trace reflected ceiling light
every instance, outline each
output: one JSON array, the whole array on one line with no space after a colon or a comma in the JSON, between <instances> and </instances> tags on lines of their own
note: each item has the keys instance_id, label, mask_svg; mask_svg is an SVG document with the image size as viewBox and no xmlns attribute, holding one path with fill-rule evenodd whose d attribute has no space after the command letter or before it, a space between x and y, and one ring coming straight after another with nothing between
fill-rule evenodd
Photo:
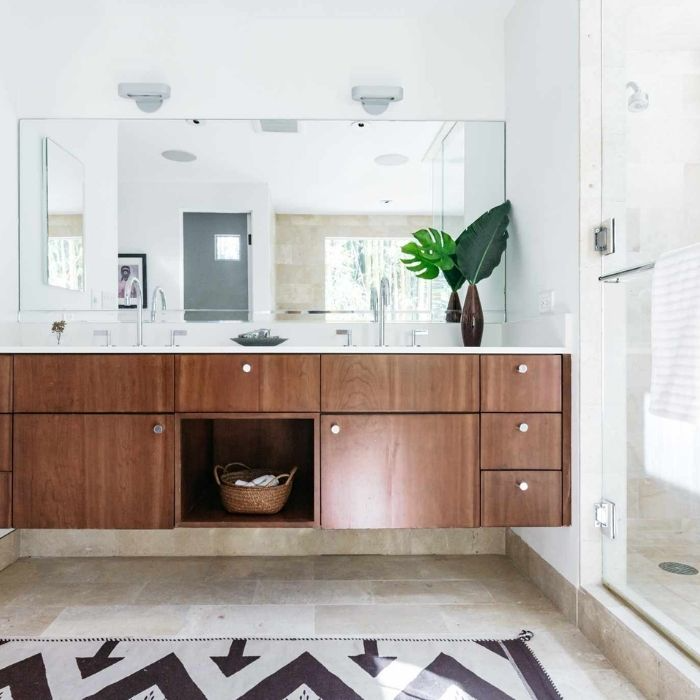
<instances>
[{"instance_id":1,"label":"reflected ceiling light","mask_svg":"<svg viewBox=\"0 0 700 700\"><path fill-rule=\"evenodd\" d=\"M196 126L203 126L206 122L206 120L202 119L192 118L194 119L187 119L186 122L191 125Z\"/></svg>"},{"instance_id":2,"label":"reflected ceiling light","mask_svg":"<svg viewBox=\"0 0 700 700\"><path fill-rule=\"evenodd\" d=\"M141 111L149 113L157 111L162 105L165 99L169 98L171 93L171 89L169 85L161 83L118 83L118 93L120 97L134 100Z\"/></svg>"},{"instance_id":3,"label":"reflected ceiling light","mask_svg":"<svg viewBox=\"0 0 700 700\"><path fill-rule=\"evenodd\" d=\"M406 155L393 153L376 156L374 160L376 164L383 166L400 166L405 164L410 160Z\"/></svg>"},{"instance_id":4,"label":"reflected ceiling light","mask_svg":"<svg viewBox=\"0 0 700 700\"><path fill-rule=\"evenodd\" d=\"M167 150L162 152L162 157L168 160L179 162L191 162L196 160L197 156L195 154L185 151L172 149L174 150Z\"/></svg>"},{"instance_id":5,"label":"reflected ceiling light","mask_svg":"<svg viewBox=\"0 0 700 700\"><path fill-rule=\"evenodd\" d=\"M389 199L383 199L385 200L381 200L381 203L385 205L387 205L391 204L393 200Z\"/></svg>"}]
</instances>

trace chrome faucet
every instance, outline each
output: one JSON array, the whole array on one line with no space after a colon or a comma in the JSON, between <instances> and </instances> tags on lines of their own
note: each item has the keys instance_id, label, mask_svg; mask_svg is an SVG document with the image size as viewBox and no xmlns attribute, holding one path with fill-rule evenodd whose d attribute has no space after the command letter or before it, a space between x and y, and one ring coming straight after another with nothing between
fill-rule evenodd
<instances>
[{"instance_id":1,"label":"chrome faucet","mask_svg":"<svg viewBox=\"0 0 700 700\"><path fill-rule=\"evenodd\" d=\"M143 346L143 290L139 278L133 277L127 284L124 295L126 305L129 306L131 302L131 298L134 287L136 285L137 319L137 346L139 347Z\"/></svg>"},{"instance_id":2,"label":"chrome faucet","mask_svg":"<svg viewBox=\"0 0 700 700\"><path fill-rule=\"evenodd\" d=\"M389 281L386 277L382 277L380 283L377 304L377 320L379 324L379 340L378 344L381 348L386 345L385 338L385 330L386 314L387 308L390 302L390 285Z\"/></svg>"},{"instance_id":3,"label":"chrome faucet","mask_svg":"<svg viewBox=\"0 0 700 700\"><path fill-rule=\"evenodd\" d=\"M156 286L153 292L151 306L151 322L155 322L157 319L157 314L156 303L158 298L160 297L161 305L161 309L163 312L167 311L167 302L165 292L161 286Z\"/></svg>"}]
</instances>

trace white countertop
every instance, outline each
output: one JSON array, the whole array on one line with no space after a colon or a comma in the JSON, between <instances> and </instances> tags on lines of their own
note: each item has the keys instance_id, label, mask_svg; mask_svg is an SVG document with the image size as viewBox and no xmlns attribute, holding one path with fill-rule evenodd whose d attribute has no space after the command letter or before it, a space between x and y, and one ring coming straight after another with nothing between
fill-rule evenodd
<instances>
[{"instance_id":1,"label":"white countertop","mask_svg":"<svg viewBox=\"0 0 700 700\"><path fill-rule=\"evenodd\" d=\"M370 346L297 346L284 344L271 347L246 347L231 344L226 346L146 346L142 347L128 346L71 346L67 345L55 346L0 346L0 354L522 354L526 355L545 354L569 354L568 349L561 347L489 347L423 346L414 347L400 346L388 346L384 347Z\"/></svg>"}]
</instances>

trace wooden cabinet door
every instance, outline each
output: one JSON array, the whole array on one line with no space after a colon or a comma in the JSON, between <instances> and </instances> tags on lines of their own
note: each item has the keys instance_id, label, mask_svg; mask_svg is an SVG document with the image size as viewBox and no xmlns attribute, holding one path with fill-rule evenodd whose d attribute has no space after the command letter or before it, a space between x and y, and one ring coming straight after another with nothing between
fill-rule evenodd
<instances>
[{"instance_id":1,"label":"wooden cabinet door","mask_svg":"<svg viewBox=\"0 0 700 700\"><path fill-rule=\"evenodd\" d=\"M321 521L324 528L414 528L477 527L479 522L478 416L465 414L446 415L324 415L321 422Z\"/></svg>"},{"instance_id":2,"label":"wooden cabinet door","mask_svg":"<svg viewBox=\"0 0 700 700\"><path fill-rule=\"evenodd\" d=\"M174 524L174 442L173 417L166 415L67 415L16 415L14 429L14 480L13 507L15 528L172 528Z\"/></svg>"},{"instance_id":3,"label":"wooden cabinet door","mask_svg":"<svg viewBox=\"0 0 700 700\"><path fill-rule=\"evenodd\" d=\"M335 412L462 413L479 412L479 357L472 355L370 355L350 354L346 355L324 355L322 359L322 411Z\"/></svg>"},{"instance_id":4,"label":"wooden cabinet door","mask_svg":"<svg viewBox=\"0 0 700 700\"><path fill-rule=\"evenodd\" d=\"M0 528L8 528L12 527L12 474L8 472L0 473Z\"/></svg>"},{"instance_id":5,"label":"wooden cabinet door","mask_svg":"<svg viewBox=\"0 0 700 700\"><path fill-rule=\"evenodd\" d=\"M551 470L562 469L562 414L501 413L481 414L481 470L506 469L532 469Z\"/></svg>"},{"instance_id":6,"label":"wooden cabinet door","mask_svg":"<svg viewBox=\"0 0 700 700\"><path fill-rule=\"evenodd\" d=\"M0 355L0 413L8 413L12 411L12 401L13 389L12 385L13 367L13 357L10 355Z\"/></svg>"},{"instance_id":7,"label":"wooden cabinet door","mask_svg":"<svg viewBox=\"0 0 700 700\"><path fill-rule=\"evenodd\" d=\"M99 355L77 354L47 354L43 355L15 355L14 374L15 412L22 413L157 413L174 411L174 361L171 356L152 354Z\"/></svg>"},{"instance_id":8,"label":"wooden cabinet door","mask_svg":"<svg viewBox=\"0 0 700 700\"><path fill-rule=\"evenodd\" d=\"M262 369L260 387L260 410L267 412L318 412L320 408L320 355L289 354L291 355L261 355Z\"/></svg>"},{"instance_id":9,"label":"wooden cabinet door","mask_svg":"<svg viewBox=\"0 0 700 700\"><path fill-rule=\"evenodd\" d=\"M0 472L12 471L12 414L0 414Z\"/></svg>"},{"instance_id":10,"label":"wooden cabinet door","mask_svg":"<svg viewBox=\"0 0 700 700\"><path fill-rule=\"evenodd\" d=\"M482 355L481 360L481 412L560 412L562 408L562 355Z\"/></svg>"},{"instance_id":11,"label":"wooden cabinet door","mask_svg":"<svg viewBox=\"0 0 700 700\"><path fill-rule=\"evenodd\" d=\"M217 355L185 354L177 356L175 368L176 380L176 412L254 412L260 410L259 389L262 364L261 355L252 354L246 355L236 353Z\"/></svg>"},{"instance_id":12,"label":"wooden cabinet door","mask_svg":"<svg viewBox=\"0 0 700 700\"><path fill-rule=\"evenodd\" d=\"M523 526L562 526L562 473L558 471L490 471L481 473L482 489L482 527Z\"/></svg>"}]
</instances>

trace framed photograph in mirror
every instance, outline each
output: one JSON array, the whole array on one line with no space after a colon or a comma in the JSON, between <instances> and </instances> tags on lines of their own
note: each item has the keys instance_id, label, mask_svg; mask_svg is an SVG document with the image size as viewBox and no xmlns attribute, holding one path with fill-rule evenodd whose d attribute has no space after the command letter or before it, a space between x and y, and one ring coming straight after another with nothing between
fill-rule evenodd
<instances>
[{"instance_id":1,"label":"framed photograph in mirror","mask_svg":"<svg viewBox=\"0 0 700 700\"><path fill-rule=\"evenodd\" d=\"M147 254L120 254L118 256L117 278L118 282L118 306L122 309L137 308L135 295L131 296L130 303L126 304L126 296L132 282L133 278L137 278L141 284L143 296L143 308L147 308L148 300L147 271Z\"/></svg>"}]
</instances>

